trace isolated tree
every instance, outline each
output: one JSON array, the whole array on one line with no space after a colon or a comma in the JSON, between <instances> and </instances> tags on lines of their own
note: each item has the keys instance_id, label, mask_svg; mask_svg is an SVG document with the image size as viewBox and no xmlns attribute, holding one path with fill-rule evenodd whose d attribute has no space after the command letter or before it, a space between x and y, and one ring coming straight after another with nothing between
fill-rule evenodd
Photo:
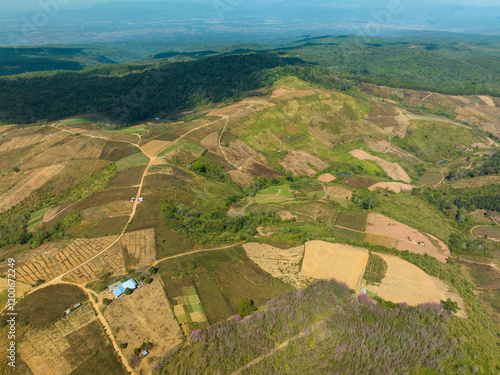
<instances>
[{"instance_id":1,"label":"isolated tree","mask_svg":"<svg viewBox=\"0 0 500 375\"><path fill-rule=\"evenodd\" d=\"M133 292L132 291L130 288L126 288L124 292L126 296L127 295L129 295Z\"/></svg>"},{"instance_id":2,"label":"isolated tree","mask_svg":"<svg viewBox=\"0 0 500 375\"><path fill-rule=\"evenodd\" d=\"M449 297L446 301L442 301L442 305L444 309L453 313L457 313L456 312L461 309L458 306L458 302L452 301Z\"/></svg>"},{"instance_id":3,"label":"isolated tree","mask_svg":"<svg viewBox=\"0 0 500 375\"><path fill-rule=\"evenodd\" d=\"M146 284L150 284L152 282L152 278L148 277L147 278L146 277L144 281Z\"/></svg>"},{"instance_id":4,"label":"isolated tree","mask_svg":"<svg viewBox=\"0 0 500 375\"><path fill-rule=\"evenodd\" d=\"M257 309L254 304L254 301L248 298L243 298L239 303L239 315L243 317L249 315L253 312L257 310Z\"/></svg>"}]
</instances>

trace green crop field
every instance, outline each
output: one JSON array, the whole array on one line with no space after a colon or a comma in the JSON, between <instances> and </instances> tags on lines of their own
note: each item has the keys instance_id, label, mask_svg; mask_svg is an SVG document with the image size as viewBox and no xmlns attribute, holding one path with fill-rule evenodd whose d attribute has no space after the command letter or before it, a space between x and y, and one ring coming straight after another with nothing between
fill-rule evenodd
<instances>
[{"instance_id":1,"label":"green crop field","mask_svg":"<svg viewBox=\"0 0 500 375\"><path fill-rule=\"evenodd\" d=\"M358 231L364 232L366 227L367 216L367 212L363 211L355 211L344 209L342 209L336 220L335 225L338 226Z\"/></svg>"},{"instance_id":2,"label":"green crop field","mask_svg":"<svg viewBox=\"0 0 500 375\"><path fill-rule=\"evenodd\" d=\"M363 278L364 278L368 285L376 285L380 284L385 276L388 266L382 257L373 253L370 253L369 258Z\"/></svg>"},{"instance_id":3,"label":"green crop field","mask_svg":"<svg viewBox=\"0 0 500 375\"><path fill-rule=\"evenodd\" d=\"M122 171L134 168L139 167L147 166L150 161L150 159L142 153L137 153L132 155L131 155L124 158L116 162L117 167L118 171Z\"/></svg>"}]
</instances>

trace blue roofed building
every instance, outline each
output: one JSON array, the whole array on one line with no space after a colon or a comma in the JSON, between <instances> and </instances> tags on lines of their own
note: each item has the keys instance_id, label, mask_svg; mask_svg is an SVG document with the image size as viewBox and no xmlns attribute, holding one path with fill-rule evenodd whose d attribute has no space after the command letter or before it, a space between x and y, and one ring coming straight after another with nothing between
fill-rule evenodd
<instances>
[{"instance_id":1,"label":"blue roofed building","mask_svg":"<svg viewBox=\"0 0 500 375\"><path fill-rule=\"evenodd\" d=\"M115 295L115 298L117 298L122 295L124 294L125 290L126 289L122 286L119 287L113 290L113 294Z\"/></svg>"},{"instance_id":2,"label":"blue roofed building","mask_svg":"<svg viewBox=\"0 0 500 375\"><path fill-rule=\"evenodd\" d=\"M122 287L125 289L130 288L128 289L132 290L136 289L138 285L136 281L134 279L130 279L122 283Z\"/></svg>"}]
</instances>

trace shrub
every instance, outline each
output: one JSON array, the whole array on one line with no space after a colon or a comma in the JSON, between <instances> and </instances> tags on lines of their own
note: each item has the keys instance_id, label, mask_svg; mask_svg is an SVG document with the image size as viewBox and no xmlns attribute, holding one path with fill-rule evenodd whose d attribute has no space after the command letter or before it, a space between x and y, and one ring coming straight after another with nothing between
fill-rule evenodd
<instances>
[{"instance_id":1,"label":"shrub","mask_svg":"<svg viewBox=\"0 0 500 375\"><path fill-rule=\"evenodd\" d=\"M243 298L239 303L239 315L243 317L249 315L253 312L257 310L257 309L254 305L254 301L248 298Z\"/></svg>"},{"instance_id":2,"label":"shrub","mask_svg":"<svg viewBox=\"0 0 500 375\"><path fill-rule=\"evenodd\" d=\"M104 298L103 300L103 304L106 305L107 305L111 304L112 300L107 298Z\"/></svg>"},{"instance_id":3,"label":"shrub","mask_svg":"<svg viewBox=\"0 0 500 375\"><path fill-rule=\"evenodd\" d=\"M129 295L133 292L132 291L130 288L126 288L124 292L126 296L127 295Z\"/></svg>"},{"instance_id":4,"label":"shrub","mask_svg":"<svg viewBox=\"0 0 500 375\"><path fill-rule=\"evenodd\" d=\"M148 277L147 278L146 277L144 281L146 284L150 284L153 280L152 278Z\"/></svg>"}]
</instances>

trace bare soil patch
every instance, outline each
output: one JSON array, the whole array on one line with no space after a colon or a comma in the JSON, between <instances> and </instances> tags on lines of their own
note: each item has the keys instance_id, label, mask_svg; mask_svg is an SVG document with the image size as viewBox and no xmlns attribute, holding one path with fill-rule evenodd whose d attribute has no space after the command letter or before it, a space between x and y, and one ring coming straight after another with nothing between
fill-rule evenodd
<instances>
[{"instance_id":1,"label":"bare soil patch","mask_svg":"<svg viewBox=\"0 0 500 375\"><path fill-rule=\"evenodd\" d=\"M314 176L317 172L322 170L328 167L328 164L320 159L304 151L300 150L295 150L287 153L286 157L280 164L287 170L292 171L296 175L305 175Z\"/></svg>"},{"instance_id":2,"label":"bare soil patch","mask_svg":"<svg viewBox=\"0 0 500 375\"><path fill-rule=\"evenodd\" d=\"M349 287L358 290L369 258L369 252L365 249L342 244L337 244L320 241L310 241L305 244L305 253L301 273L302 275L319 279L335 279L347 283Z\"/></svg>"},{"instance_id":3,"label":"bare soil patch","mask_svg":"<svg viewBox=\"0 0 500 375\"><path fill-rule=\"evenodd\" d=\"M387 174L391 178L394 180L407 182L407 183L411 182L411 179L403 168L397 163L392 163L375 156L373 156L362 150L358 149L350 152L351 155L361 160L368 160L373 161L379 165Z\"/></svg>"},{"instance_id":4,"label":"bare soil patch","mask_svg":"<svg viewBox=\"0 0 500 375\"><path fill-rule=\"evenodd\" d=\"M407 184L392 182L380 182L378 183L373 185L369 187L369 190L373 191L377 189L387 189L392 191L396 193L405 192L411 192L414 186Z\"/></svg>"},{"instance_id":5,"label":"bare soil patch","mask_svg":"<svg viewBox=\"0 0 500 375\"><path fill-rule=\"evenodd\" d=\"M333 181L337 178L336 177L328 173L324 174L323 174L318 177L318 181L323 182L324 182L328 183Z\"/></svg>"},{"instance_id":6,"label":"bare soil patch","mask_svg":"<svg viewBox=\"0 0 500 375\"><path fill-rule=\"evenodd\" d=\"M300 274L300 262L304 255L304 246L299 246L287 249L283 249L262 243L250 243L242 245L249 258L261 268L276 278L280 279L289 284L297 288L302 288L312 279Z\"/></svg>"},{"instance_id":7,"label":"bare soil patch","mask_svg":"<svg viewBox=\"0 0 500 375\"><path fill-rule=\"evenodd\" d=\"M432 277L416 266L395 256L377 253L378 256L382 257L388 266L385 276L379 286L371 285L365 287L371 292L375 293L380 297L386 300L396 303L401 303L405 302L413 306L424 303L439 302L448 298L456 301L461 309L457 315L463 317L467 317L466 313L465 304L461 296L443 281L436 277Z\"/></svg>"},{"instance_id":8,"label":"bare soil patch","mask_svg":"<svg viewBox=\"0 0 500 375\"><path fill-rule=\"evenodd\" d=\"M118 343L128 343L127 348L123 349L123 353L127 356L132 355L134 348L140 347L143 342L151 342L154 346L150 351L151 355L159 355L166 352L182 342L182 335L169 303L167 299L159 276L154 276L152 283L141 287L137 289L130 295L124 295L115 300L108 306L104 310L104 315L109 324L112 328Z\"/></svg>"},{"instance_id":9,"label":"bare soil patch","mask_svg":"<svg viewBox=\"0 0 500 375\"><path fill-rule=\"evenodd\" d=\"M370 213L368 216L368 224L366 228L367 233L390 237L396 238L398 242L396 245L396 249L401 250L406 250L420 254L428 253L429 256L432 256L444 263L446 262L446 258L450 256L450 252L447 248L441 249L438 244L435 243L436 240L433 239L419 231L404 224L380 214L374 213Z\"/></svg>"},{"instance_id":10,"label":"bare soil patch","mask_svg":"<svg viewBox=\"0 0 500 375\"><path fill-rule=\"evenodd\" d=\"M485 96L478 96L485 104L491 107L496 107L496 105L494 101L491 97Z\"/></svg>"}]
</instances>

